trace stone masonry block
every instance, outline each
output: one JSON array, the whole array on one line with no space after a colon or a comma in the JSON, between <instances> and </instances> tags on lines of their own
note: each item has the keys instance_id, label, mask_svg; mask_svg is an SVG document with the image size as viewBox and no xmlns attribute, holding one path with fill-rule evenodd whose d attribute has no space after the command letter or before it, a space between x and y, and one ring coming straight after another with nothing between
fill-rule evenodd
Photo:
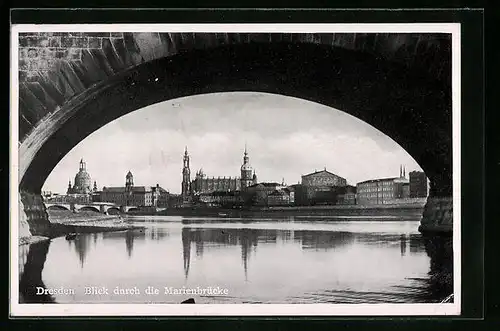
<instances>
[{"instance_id":1,"label":"stone masonry block","mask_svg":"<svg viewBox=\"0 0 500 331\"><path fill-rule=\"evenodd\" d=\"M70 48L67 55L68 59L75 60L77 60L81 58L81 49L77 48Z\"/></svg>"},{"instance_id":2,"label":"stone masonry block","mask_svg":"<svg viewBox=\"0 0 500 331\"><path fill-rule=\"evenodd\" d=\"M49 38L49 46L52 47L61 47L61 37L53 37Z\"/></svg>"},{"instance_id":3,"label":"stone masonry block","mask_svg":"<svg viewBox=\"0 0 500 331\"><path fill-rule=\"evenodd\" d=\"M62 59L62 58L66 58L68 53L68 49L60 48L59 47L56 51L55 56L55 58Z\"/></svg>"},{"instance_id":4,"label":"stone masonry block","mask_svg":"<svg viewBox=\"0 0 500 331\"><path fill-rule=\"evenodd\" d=\"M27 70L28 68L28 60L20 59L19 62L18 70Z\"/></svg>"},{"instance_id":5,"label":"stone masonry block","mask_svg":"<svg viewBox=\"0 0 500 331\"><path fill-rule=\"evenodd\" d=\"M19 32L19 37L35 36L39 36L41 34L38 32L21 32L20 34Z\"/></svg>"},{"instance_id":6,"label":"stone masonry block","mask_svg":"<svg viewBox=\"0 0 500 331\"><path fill-rule=\"evenodd\" d=\"M49 45L49 39L46 37L36 37L32 36L34 37L23 37L19 38L19 46L22 47L45 47Z\"/></svg>"},{"instance_id":7,"label":"stone masonry block","mask_svg":"<svg viewBox=\"0 0 500 331\"><path fill-rule=\"evenodd\" d=\"M64 47L77 47L84 48L88 47L88 38L70 37L61 37L61 46Z\"/></svg>"},{"instance_id":8,"label":"stone masonry block","mask_svg":"<svg viewBox=\"0 0 500 331\"><path fill-rule=\"evenodd\" d=\"M102 40L101 38L93 37L89 37L88 42L88 47L91 48L102 48Z\"/></svg>"},{"instance_id":9,"label":"stone masonry block","mask_svg":"<svg viewBox=\"0 0 500 331\"><path fill-rule=\"evenodd\" d=\"M47 60L45 59L39 59L41 60L37 61L37 69L40 70L47 70L49 69L49 65Z\"/></svg>"},{"instance_id":10,"label":"stone masonry block","mask_svg":"<svg viewBox=\"0 0 500 331\"><path fill-rule=\"evenodd\" d=\"M20 47L19 50L19 59L24 59L28 57L28 48L26 48Z\"/></svg>"},{"instance_id":11,"label":"stone masonry block","mask_svg":"<svg viewBox=\"0 0 500 331\"><path fill-rule=\"evenodd\" d=\"M110 35L110 33L108 32L86 32L82 33L82 36L89 37L109 37Z\"/></svg>"},{"instance_id":12,"label":"stone masonry block","mask_svg":"<svg viewBox=\"0 0 500 331\"><path fill-rule=\"evenodd\" d=\"M48 47L49 45L49 39L47 38L40 38L38 42L39 47Z\"/></svg>"},{"instance_id":13,"label":"stone masonry block","mask_svg":"<svg viewBox=\"0 0 500 331\"><path fill-rule=\"evenodd\" d=\"M56 57L55 56L55 48L43 48L38 50L38 57L42 59L47 59Z\"/></svg>"},{"instance_id":14,"label":"stone masonry block","mask_svg":"<svg viewBox=\"0 0 500 331\"><path fill-rule=\"evenodd\" d=\"M19 81L21 82L26 80L27 78L27 71L23 70L19 70Z\"/></svg>"},{"instance_id":15,"label":"stone masonry block","mask_svg":"<svg viewBox=\"0 0 500 331\"><path fill-rule=\"evenodd\" d=\"M29 48L27 51L27 58L34 58L38 57L38 49L34 48Z\"/></svg>"},{"instance_id":16,"label":"stone masonry block","mask_svg":"<svg viewBox=\"0 0 500 331\"><path fill-rule=\"evenodd\" d=\"M38 81L38 80L40 76L38 72L39 71L33 70L31 71L26 71L26 76L25 81L30 82L34 82Z\"/></svg>"},{"instance_id":17,"label":"stone masonry block","mask_svg":"<svg viewBox=\"0 0 500 331\"><path fill-rule=\"evenodd\" d=\"M30 71L35 71L41 69L39 66L40 62L39 60L28 60L27 63L29 72Z\"/></svg>"},{"instance_id":18,"label":"stone masonry block","mask_svg":"<svg viewBox=\"0 0 500 331\"><path fill-rule=\"evenodd\" d=\"M53 32L40 32L39 31L38 36L43 37L51 37L53 36Z\"/></svg>"}]
</instances>

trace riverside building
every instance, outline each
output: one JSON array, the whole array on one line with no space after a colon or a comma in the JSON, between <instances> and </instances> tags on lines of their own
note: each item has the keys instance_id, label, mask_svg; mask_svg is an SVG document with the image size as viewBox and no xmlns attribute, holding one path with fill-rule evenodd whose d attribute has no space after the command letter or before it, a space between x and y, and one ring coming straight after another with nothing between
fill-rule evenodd
<instances>
[{"instance_id":1,"label":"riverside building","mask_svg":"<svg viewBox=\"0 0 500 331\"><path fill-rule=\"evenodd\" d=\"M368 204L385 204L394 203L396 199L403 199L408 198L409 191L408 186L409 182L405 175L405 169L401 165L399 177L395 177L378 179L373 179L357 183L356 190L356 198L357 204L365 205Z\"/></svg>"},{"instance_id":2,"label":"riverside building","mask_svg":"<svg viewBox=\"0 0 500 331\"><path fill-rule=\"evenodd\" d=\"M100 193L100 201L114 203L121 206L155 207L167 207L168 199L168 192L162 188L158 184L155 186L135 186L133 174L129 171L126 176L125 181L125 186L121 187L103 187L103 189Z\"/></svg>"},{"instance_id":3,"label":"riverside building","mask_svg":"<svg viewBox=\"0 0 500 331\"><path fill-rule=\"evenodd\" d=\"M300 194L302 197L298 199L304 204L309 205L324 204L329 205L337 203L337 196L339 193L339 188L347 186L347 180L331 172L324 168L324 170L314 172L306 175L302 175L301 180Z\"/></svg>"},{"instance_id":4,"label":"riverside building","mask_svg":"<svg viewBox=\"0 0 500 331\"><path fill-rule=\"evenodd\" d=\"M424 172L418 171L413 171L409 173L409 194L410 198L423 198L427 197L428 193L428 187L427 183L428 181L426 176Z\"/></svg>"}]
</instances>

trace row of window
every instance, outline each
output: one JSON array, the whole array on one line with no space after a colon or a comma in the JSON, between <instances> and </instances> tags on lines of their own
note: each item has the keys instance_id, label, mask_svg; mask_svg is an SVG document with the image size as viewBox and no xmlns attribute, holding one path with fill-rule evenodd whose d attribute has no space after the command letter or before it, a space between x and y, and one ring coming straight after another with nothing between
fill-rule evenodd
<instances>
[{"instance_id":1,"label":"row of window","mask_svg":"<svg viewBox=\"0 0 500 331\"><path fill-rule=\"evenodd\" d=\"M390 191L394 190L394 187L390 186L384 186L380 187L376 187L362 188L358 188L358 190L357 191L361 193L362 192L375 192L386 191Z\"/></svg>"},{"instance_id":2,"label":"row of window","mask_svg":"<svg viewBox=\"0 0 500 331\"><path fill-rule=\"evenodd\" d=\"M383 194L377 193L361 193L363 194L358 194L358 198L373 197L393 197L394 195L395 194L389 193L381 193Z\"/></svg>"}]
</instances>

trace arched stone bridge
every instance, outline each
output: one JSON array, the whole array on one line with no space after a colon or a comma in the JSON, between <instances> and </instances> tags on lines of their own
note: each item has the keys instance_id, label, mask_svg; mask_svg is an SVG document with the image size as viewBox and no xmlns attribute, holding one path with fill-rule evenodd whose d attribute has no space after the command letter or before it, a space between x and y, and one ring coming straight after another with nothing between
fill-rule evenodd
<instances>
[{"instance_id":1,"label":"arched stone bridge","mask_svg":"<svg viewBox=\"0 0 500 331\"><path fill-rule=\"evenodd\" d=\"M67 204L59 203L45 203L45 207L48 209L61 209L79 211L85 211L85 210L98 212L106 214L113 211L117 213L121 212L121 207L115 204L102 203L82 204L73 204L65 203Z\"/></svg>"},{"instance_id":2,"label":"arched stone bridge","mask_svg":"<svg viewBox=\"0 0 500 331\"><path fill-rule=\"evenodd\" d=\"M126 213L130 211L134 211L138 210L138 206L121 206L111 203L101 203L81 204L59 203L45 203L46 210L53 209L59 209L79 211L85 211L85 210L98 212L106 214L112 213Z\"/></svg>"},{"instance_id":3,"label":"arched stone bridge","mask_svg":"<svg viewBox=\"0 0 500 331\"><path fill-rule=\"evenodd\" d=\"M100 127L121 116L154 103L185 96L214 92L249 91L273 93L296 97L324 104L351 114L384 132L406 150L423 168L431 183L430 194L422 222L423 230L430 224L434 229L451 230L452 162L451 95L451 34L434 34L252 33L76 33L21 33L19 40L19 138L21 210L34 231L39 232L47 218L39 197L42 185L56 164L78 143Z\"/></svg>"}]
</instances>

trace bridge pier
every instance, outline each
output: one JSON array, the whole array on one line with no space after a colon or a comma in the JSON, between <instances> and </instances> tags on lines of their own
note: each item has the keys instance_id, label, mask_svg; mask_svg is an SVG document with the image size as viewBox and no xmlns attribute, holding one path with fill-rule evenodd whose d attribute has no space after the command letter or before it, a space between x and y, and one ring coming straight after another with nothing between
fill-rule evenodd
<instances>
[{"instance_id":1,"label":"bridge pier","mask_svg":"<svg viewBox=\"0 0 500 331\"><path fill-rule=\"evenodd\" d=\"M433 173L429 174L430 184L430 191L423 213L419 230L422 233L433 235L434 234L452 234L453 230L453 185L451 165L448 165L444 170L438 173Z\"/></svg>"},{"instance_id":2,"label":"bridge pier","mask_svg":"<svg viewBox=\"0 0 500 331\"><path fill-rule=\"evenodd\" d=\"M420 226L419 227L419 231L423 233L452 233L453 229L453 201L452 197L428 197L423 213Z\"/></svg>"},{"instance_id":3,"label":"bridge pier","mask_svg":"<svg viewBox=\"0 0 500 331\"><path fill-rule=\"evenodd\" d=\"M43 202L43 196L39 193L33 193L21 190L19 191L19 231L20 238L28 238L32 235L43 236L49 236L50 232L50 224L46 208Z\"/></svg>"}]
</instances>

